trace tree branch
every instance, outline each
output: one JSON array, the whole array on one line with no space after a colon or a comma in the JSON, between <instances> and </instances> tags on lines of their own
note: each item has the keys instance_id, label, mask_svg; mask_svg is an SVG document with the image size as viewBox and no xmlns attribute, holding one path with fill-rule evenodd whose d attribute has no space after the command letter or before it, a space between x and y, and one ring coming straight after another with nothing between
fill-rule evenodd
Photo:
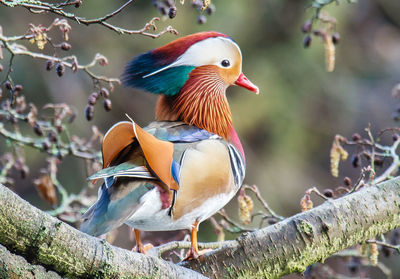
<instances>
[{"instance_id":1,"label":"tree branch","mask_svg":"<svg viewBox=\"0 0 400 279\"><path fill-rule=\"evenodd\" d=\"M49 279L61 279L63 278L53 271L47 271L43 266L37 265L33 265L27 262L23 257L15 255L9 252L6 247L0 245L0 278L27 278L32 279L36 278Z\"/></svg>"},{"instance_id":2,"label":"tree branch","mask_svg":"<svg viewBox=\"0 0 400 279\"><path fill-rule=\"evenodd\" d=\"M315 208L286 219L272 226L243 235L220 248L201 257L196 261L185 262L179 266L156 258L135 253L115 247L78 231L58 220L33 207L0 184L0 243L10 251L22 256L30 262L38 263L64 276L83 277L121 278L143 276L175 278L201 278L199 273L212 278L277 278L285 274L304 271L310 264L323 260L335 253L346 248L365 241L400 226L400 177L382 183L376 186L366 186L356 192L335 200L329 200ZM182 267L190 268L200 273L188 270Z\"/></svg>"},{"instance_id":3,"label":"tree branch","mask_svg":"<svg viewBox=\"0 0 400 279\"><path fill-rule=\"evenodd\" d=\"M359 191L335 200L330 200L313 209L288 218L276 224L254 232L244 234L227 245L205 255L197 261L184 262L183 266L196 270L212 278L278 278L286 274L305 271L306 267L313 263L324 260L334 253L362 242L400 226L400 179L399 177L374 186L366 186Z\"/></svg>"},{"instance_id":4,"label":"tree branch","mask_svg":"<svg viewBox=\"0 0 400 279\"><path fill-rule=\"evenodd\" d=\"M83 233L32 206L5 187L0 184L0 243L13 253L23 256L29 262L37 263L62 275L68 277L101 278L171 278L205 278L200 274L166 261L136 253L110 245L106 242Z\"/></svg>"},{"instance_id":5,"label":"tree branch","mask_svg":"<svg viewBox=\"0 0 400 279\"><path fill-rule=\"evenodd\" d=\"M76 22L80 24L88 25L97 24L101 25L121 35L126 34L131 35L135 34L137 35L141 35L153 38L157 38L161 36L166 33L170 33L178 35L178 31L171 26L166 27L161 31L157 33L146 32L150 30L156 31L157 29L155 22L161 20L156 17L150 20L143 28L136 30L132 30L119 27L109 23L106 21L109 19L120 13L122 10L133 2L133 0L129 0L116 10L104 16L98 18L92 19L88 19L84 17L79 17L72 13L62 10L59 5L54 5L46 2L40 1L36 1L36 3L32 3L32 1L25 0L21 1L14 1L0 0L0 4L10 7L20 6L25 8L33 13L44 12L49 12Z\"/></svg>"}]
</instances>

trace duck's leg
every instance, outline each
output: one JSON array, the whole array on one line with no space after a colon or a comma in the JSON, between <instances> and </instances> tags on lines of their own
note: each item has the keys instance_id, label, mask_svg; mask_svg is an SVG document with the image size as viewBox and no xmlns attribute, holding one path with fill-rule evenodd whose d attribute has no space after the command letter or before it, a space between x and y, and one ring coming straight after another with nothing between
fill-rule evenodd
<instances>
[{"instance_id":1,"label":"duck's leg","mask_svg":"<svg viewBox=\"0 0 400 279\"><path fill-rule=\"evenodd\" d=\"M136 247L135 247L137 252L145 254L148 250L154 247L152 244L149 244L143 245L141 241L140 235L140 231L136 229L134 229L134 231L136 242Z\"/></svg>"},{"instance_id":2,"label":"duck's leg","mask_svg":"<svg viewBox=\"0 0 400 279\"><path fill-rule=\"evenodd\" d=\"M199 253L197 239L198 226L199 224L198 220L197 220L193 223L191 233L191 247L190 247L185 259L183 261L189 260L196 259L199 257Z\"/></svg>"}]
</instances>

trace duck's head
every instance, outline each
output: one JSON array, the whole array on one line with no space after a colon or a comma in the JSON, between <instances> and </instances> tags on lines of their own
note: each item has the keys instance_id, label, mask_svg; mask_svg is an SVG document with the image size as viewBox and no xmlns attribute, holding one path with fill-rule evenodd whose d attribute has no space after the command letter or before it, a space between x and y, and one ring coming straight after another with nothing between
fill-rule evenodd
<instances>
[{"instance_id":1,"label":"duck's head","mask_svg":"<svg viewBox=\"0 0 400 279\"><path fill-rule=\"evenodd\" d=\"M229 36L216 32L203 32L190 35L176 40L164 46L160 47L138 56L128 63L123 76L124 85L163 95L159 101L156 116L158 120L175 120L179 119L228 138L228 131L232 123L230 111L225 96L226 89L232 85L238 85L258 94L259 88L250 82L242 72L242 55L239 47Z\"/></svg>"},{"instance_id":2,"label":"duck's head","mask_svg":"<svg viewBox=\"0 0 400 279\"><path fill-rule=\"evenodd\" d=\"M176 95L190 77L189 73L195 69L200 67L204 69L203 74L209 72L210 76L218 76L221 82L227 87L234 84L245 88L256 93L259 92L258 87L251 83L242 72L242 55L239 47L229 36L216 32L202 32L180 38L164 46L160 47L138 56L128 63L123 76L124 85L137 88L158 94L164 94L168 96Z\"/></svg>"}]
</instances>

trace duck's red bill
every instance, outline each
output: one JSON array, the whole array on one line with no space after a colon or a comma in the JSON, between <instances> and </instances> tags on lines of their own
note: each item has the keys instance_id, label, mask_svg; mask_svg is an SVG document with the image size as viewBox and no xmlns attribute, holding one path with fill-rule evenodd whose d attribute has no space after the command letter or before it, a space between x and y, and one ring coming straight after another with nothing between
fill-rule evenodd
<instances>
[{"instance_id":1,"label":"duck's red bill","mask_svg":"<svg viewBox=\"0 0 400 279\"><path fill-rule=\"evenodd\" d=\"M249 80L247 78L243 73L241 73L238 78L235 82L235 85L237 85L244 88L249 90L257 94L259 94L259 88L255 85Z\"/></svg>"}]
</instances>

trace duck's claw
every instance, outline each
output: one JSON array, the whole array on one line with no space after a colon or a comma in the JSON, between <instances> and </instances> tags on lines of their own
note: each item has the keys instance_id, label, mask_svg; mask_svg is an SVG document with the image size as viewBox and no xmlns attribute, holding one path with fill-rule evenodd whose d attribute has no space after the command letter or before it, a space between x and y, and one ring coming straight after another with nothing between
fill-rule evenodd
<instances>
[{"instance_id":1,"label":"duck's claw","mask_svg":"<svg viewBox=\"0 0 400 279\"><path fill-rule=\"evenodd\" d=\"M183 261L187 261L197 259L200 255L199 251L193 247L191 247L191 249L190 247L186 256L183 260Z\"/></svg>"}]
</instances>

